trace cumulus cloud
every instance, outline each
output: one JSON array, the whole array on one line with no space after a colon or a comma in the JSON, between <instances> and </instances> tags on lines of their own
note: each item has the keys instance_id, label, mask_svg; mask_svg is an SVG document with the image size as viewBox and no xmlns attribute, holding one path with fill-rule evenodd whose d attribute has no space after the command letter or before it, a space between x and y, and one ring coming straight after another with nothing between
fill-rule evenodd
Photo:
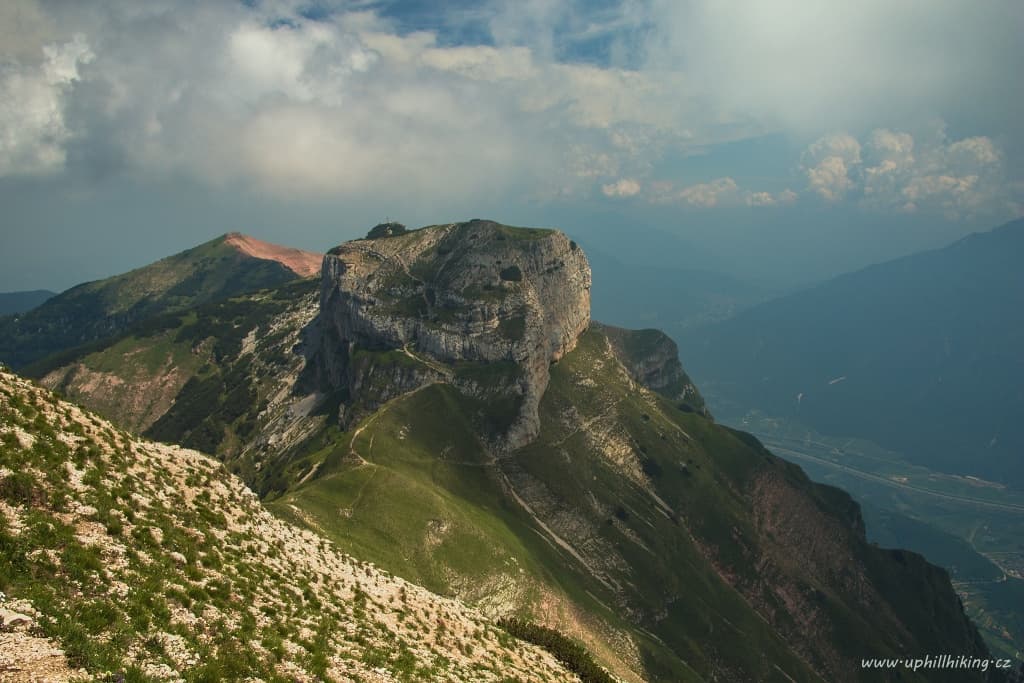
<instances>
[{"instance_id":1,"label":"cumulus cloud","mask_svg":"<svg viewBox=\"0 0 1024 683\"><path fill-rule=\"evenodd\" d=\"M756 192L749 192L745 194L744 201L748 206L763 207L770 207L791 204L798 199L798 194L788 188L778 193L774 194L764 191Z\"/></svg>"},{"instance_id":2,"label":"cumulus cloud","mask_svg":"<svg viewBox=\"0 0 1024 683\"><path fill-rule=\"evenodd\" d=\"M942 130L921 141L916 141L910 133L877 128L869 134L863 145L849 134L844 133L825 136L809 146L803 155L802 161L809 188L828 201L837 201L848 194L855 195L861 205L870 209L909 212L921 210L939 212L952 219L1012 209L1013 186L1006 177L1000 152L991 139L984 137L972 137L950 142Z\"/></svg>"},{"instance_id":3,"label":"cumulus cloud","mask_svg":"<svg viewBox=\"0 0 1024 683\"><path fill-rule=\"evenodd\" d=\"M879 117L934 115L952 102L993 102L964 84L981 82L975 70L993 65L1020 41L984 40L982 35L1004 36L1009 0L999 0L980 9L955 0L896 8L882 0L811 7L796 0L677 3L666 0L612 0L596 9L579 0L498 0L467 13L490 33L490 44L455 44L436 30L403 31L363 3L333 3L313 21L301 0L217 3L147 2L64 3L46 0L11 0L0 7L0 177L60 171L91 175L99 168L194 177L215 185L241 184L277 194L345 197L401 191L406 196L476 197L484 193L525 196L587 197L600 192L696 206L779 206L796 198L729 186L727 177L677 190L657 190L662 161L782 129L805 134L830 120L860 131L880 126ZM962 191L960 204L980 197L995 161L967 143L948 145L938 163L896 132L876 137L825 136L801 160L810 193L834 202L852 196L886 204L898 195L901 208L933 203L947 177L966 179L969 163L984 167ZM973 52L961 54L917 25L961 29ZM571 50L590 44L608 45L606 53L585 60ZM908 170L923 180L909 189Z\"/></svg>"},{"instance_id":4,"label":"cumulus cloud","mask_svg":"<svg viewBox=\"0 0 1024 683\"><path fill-rule=\"evenodd\" d=\"M651 182L648 197L653 203L676 204L695 208L706 209L741 206L760 207L773 207L787 205L795 201L798 195L789 188L777 193L762 191L752 191L742 188L732 177L723 177L704 183L699 183L676 189L670 181Z\"/></svg>"},{"instance_id":5,"label":"cumulus cloud","mask_svg":"<svg viewBox=\"0 0 1024 683\"><path fill-rule=\"evenodd\" d=\"M92 60L94 56L83 36L77 35L65 43L44 45L41 50L42 59L38 64L24 65L14 60L0 66L0 175L20 174L31 175L47 173L62 169L66 157L64 145L72 135L64 116L64 101L69 89L79 78L79 68Z\"/></svg>"},{"instance_id":6,"label":"cumulus cloud","mask_svg":"<svg viewBox=\"0 0 1024 683\"><path fill-rule=\"evenodd\" d=\"M631 178L622 178L616 182L602 186L601 191L605 196L619 198L632 197L640 193L641 187L639 182Z\"/></svg>"},{"instance_id":7,"label":"cumulus cloud","mask_svg":"<svg viewBox=\"0 0 1024 683\"><path fill-rule=\"evenodd\" d=\"M832 202L842 199L850 189L854 187L854 182L850 175L850 171L861 163L861 144L849 134L837 134L824 137L813 143L805 152L802 160L807 177L809 187L825 200Z\"/></svg>"},{"instance_id":8,"label":"cumulus cloud","mask_svg":"<svg viewBox=\"0 0 1024 683\"><path fill-rule=\"evenodd\" d=\"M526 195L558 185L562 194L585 196L590 190L644 172L663 150L743 137L743 126L737 121L695 116L693 99L683 95L681 75L555 61L541 46L519 44L518 32L510 29L493 45L446 45L428 30L401 34L372 11L339 11L315 21L303 17L298 0L255 4L178 4L165 0L140 5L112 0L103 10L91 5L52 5L18 0L52 22L48 30L59 36L72 29L86 36L77 53L69 48L39 67L8 59L3 72L4 161L0 176L60 168L69 154L84 168L99 166L195 175L212 183L252 183L270 193L341 196L393 190L419 195L472 196L484 191L521 191ZM503 13L491 25L497 32ZM75 67L91 60L88 71ZM72 140L71 125L82 135ZM540 11L544 2L525 9Z\"/></svg>"},{"instance_id":9,"label":"cumulus cloud","mask_svg":"<svg viewBox=\"0 0 1024 683\"><path fill-rule=\"evenodd\" d=\"M706 183L696 184L682 189L678 194L678 199L685 204L701 208L712 208L722 204L735 202L738 192L738 186L732 178L724 177Z\"/></svg>"}]
</instances>

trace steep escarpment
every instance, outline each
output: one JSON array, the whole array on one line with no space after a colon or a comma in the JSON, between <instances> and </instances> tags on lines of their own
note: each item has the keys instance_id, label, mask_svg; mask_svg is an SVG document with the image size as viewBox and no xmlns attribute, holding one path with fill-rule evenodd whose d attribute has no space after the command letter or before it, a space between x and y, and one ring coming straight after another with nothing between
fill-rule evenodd
<instances>
[{"instance_id":1,"label":"steep escarpment","mask_svg":"<svg viewBox=\"0 0 1024 683\"><path fill-rule=\"evenodd\" d=\"M537 407L548 381L548 366L574 347L577 337L589 325L590 269L583 251L563 234L553 231L514 228L476 219L467 223L436 226L394 236L348 242L330 251L324 260L321 293L321 319L324 326L323 374L328 383L353 395L365 378L353 355L359 350L400 351L411 359L424 358L420 375L410 371L390 394L378 397L376 404L437 379L438 371L430 367L430 360L450 365L465 363L512 363L517 371L501 379L506 392L519 397L520 409L502 439L506 449L521 445L538 433ZM346 426L363 414L351 413L342 416ZM461 378L473 393L473 380Z\"/></svg>"}]
</instances>

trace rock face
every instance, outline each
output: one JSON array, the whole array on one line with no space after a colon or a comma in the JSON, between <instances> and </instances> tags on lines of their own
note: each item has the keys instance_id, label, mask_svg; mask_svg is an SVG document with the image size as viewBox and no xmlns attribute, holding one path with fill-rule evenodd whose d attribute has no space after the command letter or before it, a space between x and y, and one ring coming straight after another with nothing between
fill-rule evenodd
<instances>
[{"instance_id":1,"label":"rock face","mask_svg":"<svg viewBox=\"0 0 1024 683\"><path fill-rule=\"evenodd\" d=\"M677 407L688 412L695 412L709 418L711 416L699 391L685 371L679 359L678 346L668 335L656 329L632 330L594 323L599 330L604 333L616 357L627 370L632 380L677 403Z\"/></svg>"},{"instance_id":2,"label":"rock face","mask_svg":"<svg viewBox=\"0 0 1024 683\"><path fill-rule=\"evenodd\" d=\"M475 220L465 223L434 226L390 237L352 241L330 251L323 261L321 289L322 375L332 387L351 389L362 380L353 359L358 350L382 351L398 350L421 365L419 371L404 372L401 390L408 391L410 384L427 384L443 370L431 366L431 361L455 368L460 363L511 361L521 370L508 388L521 394L520 413L504 437L504 445L513 448L530 440L538 431L537 406L548 381L548 366L571 350L590 322L591 273L587 259L577 244L558 231L512 228L489 221Z\"/></svg>"}]
</instances>

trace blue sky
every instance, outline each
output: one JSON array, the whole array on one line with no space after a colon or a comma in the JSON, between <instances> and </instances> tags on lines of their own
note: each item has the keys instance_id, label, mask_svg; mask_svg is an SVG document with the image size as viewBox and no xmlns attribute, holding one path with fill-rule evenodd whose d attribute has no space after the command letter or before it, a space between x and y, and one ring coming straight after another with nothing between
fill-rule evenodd
<instances>
[{"instance_id":1,"label":"blue sky","mask_svg":"<svg viewBox=\"0 0 1024 683\"><path fill-rule=\"evenodd\" d=\"M233 229L309 249L325 249L388 217L416 225L482 216L519 224L556 225L609 251L638 231L659 230L665 246L652 260L714 267L749 279L793 285L947 241L1020 215L1024 198L1024 119L1019 74L1024 14L1016 1L872 0L856 3L809 3L792 0L520 2L294 2L289 0L108 2L7 0L0 13L0 289L61 288L135 267Z\"/></svg>"}]
</instances>

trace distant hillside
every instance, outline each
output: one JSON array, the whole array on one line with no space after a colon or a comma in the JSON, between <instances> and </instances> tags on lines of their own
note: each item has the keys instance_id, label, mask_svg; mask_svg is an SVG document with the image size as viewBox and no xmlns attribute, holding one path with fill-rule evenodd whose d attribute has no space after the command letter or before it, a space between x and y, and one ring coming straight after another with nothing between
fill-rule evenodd
<instances>
[{"instance_id":1,"label":"distant hillside","mask_svg":"<svg viewBox=\"0 0 1024 683\"><path fill-rule=\"evenodd\" d=\"M152 316L276 285L318 272L321 255L273 245L236 233L231 233L178 254L121 275L76 286L54 297L38 308L27 313L0 320L0 360L18 369L51 354L117 334L136 322Z\"/></svg>"},{"instance_id":2,"label":"distant hillside","mask_svg":"<svg viewBox=\"0 0 1024 683\"><path fill-rule=\"evenodd\" d=\"M0 294L0 316L22 313L30 310L40 305L52 297L56 296L56 293L48 290L32 290L30 291L6 292Z\"/></svg>"},{"instance_id":3,"label":"distant hillside","mask_svg":"<svg viewBox=\"0 0 1024 683\"><path fill-rule=\"evenodd\" d=\"M644 265L622 261L614 256L600 251L587 250L595 276L592 297L595 318L630 328L656 327L675 337L688 330L730 318L742 310L769 298L770 294L757 286L718 272L693 268Z\"/></svg>"},{"instance_id":4,"label":"distant hillside","mask_svg":"<svg viewBox=\"0 0 1024 683\"><path fill-rule=\"evenodd\" d=\"M873 266L799 293L756 306L730 320L686 333L680 340L688 366L719 416L738 415L753 407L776 417L794 418L826 434L861 436L903 453L909 458L938 469L996 479L1024 488L1024 325L1024 271L1019 260L1024 252L1024 220L1017 220L987 233L974 234L950 246Z\"/></svg>"}]
</instances>

